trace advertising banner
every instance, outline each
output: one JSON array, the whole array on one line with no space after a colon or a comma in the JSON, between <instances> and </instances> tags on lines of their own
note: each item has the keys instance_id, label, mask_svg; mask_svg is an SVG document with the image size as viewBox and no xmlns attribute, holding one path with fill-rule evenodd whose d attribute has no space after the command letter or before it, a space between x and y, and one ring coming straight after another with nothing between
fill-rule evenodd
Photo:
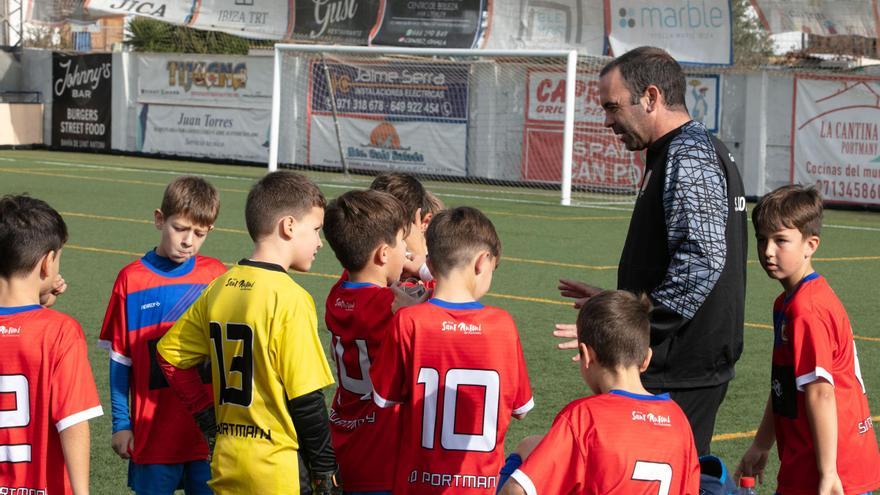
<instances>
[{"instance_id":1,"label":"advertising banner","mask_svg":"<svg viewBox=\"0 0 880 495\"><path fill-rule=\"evenodd\" d=\"M772 33L799 31L825 36L838 35L855 35L867 37L878 37L874 0L841 0L827 1L805 0L752 0L751 2L765 28Z\"/></svg>"},{"instance_id":2,"label":"advertising banner","mask_svg":"<svg viewBox=\"0 0 880 495\"><path fill-rule=\"evenodd\" d=\"M613 55L618 56L634 48L647 45L660 47L667 50L679 63L731 65L733 60L731 0L667 0L647 2L643 0L605 0L606 32Z\"/></svg>"},{"instance_id":3,"label":"advertising banner","mask_svg":"<svg viewBox=\"0 0 880 495\"><path fill-rule=\"evenodd\" d=\"M137 102L142 103L151 103L250 108L271 108L273 61L272 57L256 57L209 55L150 54L138 56L138 85Z\"/></svg>"},{"instance_id":4,"label":"advertising banner","mask_svg":"<svg viewBox=\"0 0 880 495\"><path fill-rule=\"evenodd\" d=\"M485 47L489 49L543 49L562 50L577 49L580 55L602 56L605 51L605 39L604 16L600 15L604 7L604 0L511 0L499 8L500 3L495 3L493 7L491 28L488 32Z\"/></svg>"},{"instance_id":5,"label":"advertising banner","mask_svg":"<svg viewBox=\"0 0 880 495\"><path fill-rule=\"evenodd\" d=\"M240 109L140 104L138 123L138 151L143 152L261 162L268 162L270 111L259 109Z\"/></svg>"},{"instance_id":6,"label":"advertising banner","mask_svg":"<svg viewBox=\"0 0 880 495\"><path fill-rule=\"evenodd\" d=\"M485 0L428 0L406 1L383 0L379 10L382 14L380 23L370 41L374 45L450 48L478 48L484 22L488 22Z\"/></svg>"},{"instance_id":7,"label":"advertising banner","mask_svg":"<svg viewBox=\"0 0 880 495\"><path fill-rule=\"evenodd\" d=\"M636 189L644 172L644 163L640 154L630 152L611 130L604 127L604 111L601 107L598 92L598 73L578 73L575 90L575 132L574 136L572 182L576 186L586 186L611 189L629 190ZM527 72L526 117L523 139L523 152L522 175L524 180L557 183L561 182L565 83L563 72L531 69Z\"/></svg>"},{"instance_id":8,"label":"advertising banner","mask_svg":"<svg viewBox=\"0 0 880 495\"><path fill-rule=\"evenodd\" d=\"M223 31L241 36L252 38L277 39L286 39L290 37L294 24L294 0L197 0L199 5L196 10L190 26L198 29Z\"/></svg>"},{"instance_id":9,"label":"advertising banner","mask_svg":"<svg viewBox=\"0 0 880 495\"><path fill-rule=\"evenodd\" d=\"M155 19L179 25L189 25L198 7L198 0L84 0L83 8L90 16L105 16L136 15Z\"/></svg>"},{"instance_id":10,"label":"advertising banner","mask_svg":"<svg viewBox=\"0 0 880 495\"><path fill-rule=\"evenodd\" d=\"M298 38L304 38L317 42L331 42L358 45L367 45L370 33L378 20L380 0L300 0L295 3L296 11L296 19L294 31Z\"/></svg>"},{"instance_id":11,"label":"advertising banner","mask_svg":"<svg viewBox=\"0 0 880 495\"><path fill-rule=\"evenodd\" d=\"M328 62L326 72L322 63L314 62L310 71L309 104L309 164L341 167L340 145L350 167L381 170L390 169L436 174L465 176L467 171L468 69L466 65L452 64L385 63L352 65ZM341 135L337 141L333 110L334 102ZM331 96L327 82L327 71L334 90Z\"/></svg>"},{"instance_id":12,"label":"advertising banner","mask_svg":"<svg viewBox=\"0 0 880 495\"><path fill-rule=\"evenodd\" d=\"M719 128L720 94L720 75L685 74L686 82L685 102L692 119L703 123L710 132L717 133Z\"/></svg>"},{"instance_id":13,"label":"advertising banner","mask_svg":"<svg viewBox=\"0 0 880 495\"><path fill-rule=\"evenodd\" d=\"M52 117L51 146L99 151L110 151L111 144L112 54L99 54L72 56L53 52Z\"/></svg>"},{"instance_id":14,"label":"advertising banner","mask_svg":"<svg viewBox=\"0 0 880 495\"><path fill-rule=\"evenodd\" d=\"M796 77L794 83L794 110L792 122L791 182L815 185L827 202L866 205L880 205L880 95L880 79L818 79Z\"/></svg>"}]
</instances>

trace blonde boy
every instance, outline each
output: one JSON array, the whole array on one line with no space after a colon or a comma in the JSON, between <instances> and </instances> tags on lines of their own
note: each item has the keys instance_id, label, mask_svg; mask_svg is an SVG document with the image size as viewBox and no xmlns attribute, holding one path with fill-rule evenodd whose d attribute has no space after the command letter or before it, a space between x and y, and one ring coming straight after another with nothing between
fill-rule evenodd
<instances>
[{"instance_id":1,"label":"blonde boy","mask_svg":"<svg viewBox=\"0 0 880 495\"><path fill-rule=\"evenodd\" d=\"M327 412L322 389L334 382L317 334L317 320L313 298L288 275L286 270L308 271L322 243L319 236L323 220L325 200L319 189L302 175L286 171L267 174L249 191L245 211L247 229L255 245L252 254L214 281L160 341L158 348L160 366L172 387L180 395L211 444L216 432L216 447L213 452L211 488L217 494L260 493L300 493L300 460L307 467L316 494L335 493L336 460L330 441ZM207 359L211 359L214 397L205 392L192 368Z\"/></svg>"},{"instance_id":2,"label":"blonde boy","mask_svg":"<svg viewBox=\"0 0 880 495\"><path fill-rule=\"evenodd\" d=\"M773 311L774 331L771 389L762 420L752 444L745 453L736 471L736 476L756 476L762 478L771 447L776 441L780 462L776 491L779 495L820 494L859 494L880 488L880 456L857 357L852 329L845 309L825 279L812 269L811 258L819 246L823 209L821 196L814 188L791 185L779 188L761 198L752 212L760 263L769 277L780 282L785 291L776 298Z\"/></svg>"}]
</instances>

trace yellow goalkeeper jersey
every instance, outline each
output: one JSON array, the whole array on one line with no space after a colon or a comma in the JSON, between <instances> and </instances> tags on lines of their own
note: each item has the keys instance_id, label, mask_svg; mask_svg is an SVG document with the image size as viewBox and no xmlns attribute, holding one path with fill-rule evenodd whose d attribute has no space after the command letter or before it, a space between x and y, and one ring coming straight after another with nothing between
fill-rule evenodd
<instances>
[{"instance_id":1,"label":"yellow goalkeeper jersey","mask_svg":"<svg viewBox=\"0 0 880 495\"><path fill-rule=\"evenodd\" d=\"M281 266L244 260L223 275L216 278L159 342L158 351L170 364L185 370L209 358L212 363L212 376L217 427L217 437L212 464L211 488L218 494L237 493L268 494L282 493L299 494L299 484L296 431L287 409L287 401L330 385L333 379L317 333L317 319L314 301L307 291L294 282Z\"/></svg>"}]
</instances>

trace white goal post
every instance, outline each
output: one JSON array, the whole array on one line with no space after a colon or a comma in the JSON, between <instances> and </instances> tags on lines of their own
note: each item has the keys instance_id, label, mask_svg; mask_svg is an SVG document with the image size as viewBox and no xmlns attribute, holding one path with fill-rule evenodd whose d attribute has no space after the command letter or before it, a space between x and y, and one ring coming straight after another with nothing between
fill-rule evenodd
<instances>
[{"instance_id":1,"label":"white goal post","mask_svg":"<svg viewBox=\"0 0 880 495\"><path fill-rule=\"evenodd\" d=\"M629 184L621 188L605 176L608 165L573 164L576 134L576 115L581 125L588 88L583 77L587 70L596 81L602 58L579 63L577 50L482 50L275 44L268 170L275 171L280 164L336 170L340 172L398 170L428 177L491 184L509 184L558 190L561 205L572 204L573 169L577 171L575 191L609 192L629 198ZM588 155L593 147L588 137L580 137L577 149ZM594 83L588 85L594 101L593 115L598 107ZM593 128L607 132L593 116ZM594 188L589 182L594 177L601 179Z\"/></svg>"}]
</instances>

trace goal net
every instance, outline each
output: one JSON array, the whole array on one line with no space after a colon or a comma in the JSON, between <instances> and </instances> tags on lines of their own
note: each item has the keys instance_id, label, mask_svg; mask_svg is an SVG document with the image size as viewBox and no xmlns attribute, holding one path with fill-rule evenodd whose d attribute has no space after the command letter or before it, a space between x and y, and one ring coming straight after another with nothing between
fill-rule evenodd
<instances>
[{"instance_id":1,"label":"goal net","mask_svg":"<svg viewBox=\"0 0 880 495\"><path fill-rule=\"evenodd\" d=\"M514 195L529 200L567 204L632 202L644 167L642 157L626 150L620 140L603 125L604 115L598 96L598 73L608 60L600 57L578 58L574 51L505 51L355 47L304 45L275 45L275 78L269 167L306 167L353 175L397 171L413 173L423 179L441 181L449 188Z\"/></svg>"}]
</instances>

